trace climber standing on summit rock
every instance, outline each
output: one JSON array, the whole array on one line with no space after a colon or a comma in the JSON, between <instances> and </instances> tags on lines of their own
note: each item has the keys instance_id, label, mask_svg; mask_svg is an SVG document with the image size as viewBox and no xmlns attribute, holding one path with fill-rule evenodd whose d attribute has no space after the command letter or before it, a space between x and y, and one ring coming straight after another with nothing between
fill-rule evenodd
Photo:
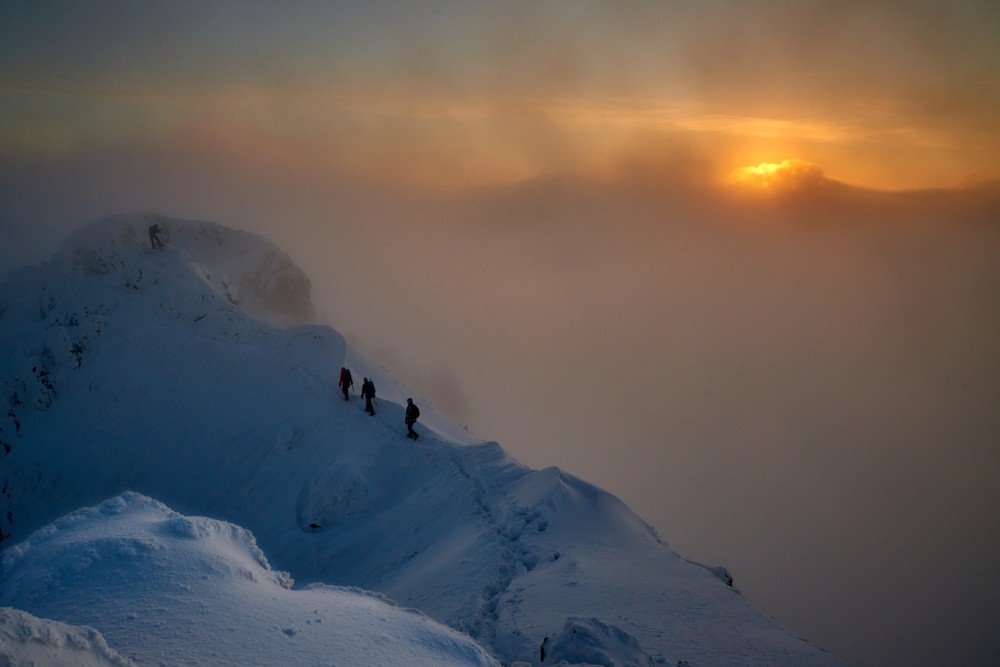
<instances>
[{"instance_id":1,"label":"climber standing on summit rock","mask_svg":"<svg viewBox=\"0 0 1000 667\"><path fill-rule=\"evenodd\" d=\"M163 248L164 244L160 236L160 227L158 223L155 222L148 227L148 234L151 246L151 249Z\"/></svg>"}]
</instances>

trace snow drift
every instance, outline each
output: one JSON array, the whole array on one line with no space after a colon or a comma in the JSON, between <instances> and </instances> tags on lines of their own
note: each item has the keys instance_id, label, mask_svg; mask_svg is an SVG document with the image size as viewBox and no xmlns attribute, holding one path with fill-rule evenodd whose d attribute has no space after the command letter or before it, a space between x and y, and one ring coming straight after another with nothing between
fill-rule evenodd
<instances>
[{"instance_id":1,"label":"snow drift","mask_svg":"<svg viewBox=\"0 0 1000 667\"><path fill-rule=\"evenodd\" d=\"M46 619L41 619L22 611L9 608L0 608L0 665L44 665L48 667L132 667L134 663L110 648L101 634L92 628L73 626Z\"/></svg>"},{"instance_id":2,"label":"snow drift","mask_svg":"<svg viewBox=\"0 0 1000 667\"><path fill-rule=\"evenodd\" d=\"M0 286L0 346L13 353L0 360L0 539L13 555L30 533L74 510L134 490L186 513L211 517L250 529L271 563L297 580L372 590L468 635L505 663L539 664L541 641L549 636L550 660L569 664L842 665L842 661L809 644L749 605L721 576L681 558L617 498L556 468L532 470L515 462L495 442L483 442L422 404L419 444L404 438L402 403L408 393L385 369L354 351L334 329L300 322L309 315L308 282L279 250L260 237L201 222L168 220L168 247L152 252L143 238L150 219L124 216L82 229L48 264L18 272ZM33 596L4 589L25 611L75 624L92 624L118 650L126 617L103 621L45 588ZM345 401L336 388L337 371L346 363L357 378L372 377L378 389L377 416L364 414L360 399ZM185 622L177 612L164 612L162 652L181 659ZM212 607L214 598L229 592L206 590L176 591L169 601ZM264 588L283 591L275 573L244 565ZM147 510L125 512L122 526L163 510L146 499ZM136 554L172 560L144 542ZM107 589L125 608L129 586ZM173 525L209 525L175 518ZM139 503L134 495L117 502Z\"/></svg>"},{"instance_id":3,"label":"snow drift","mask_svg":"<svg viewBox=\"0 0 1000 667\"><path fill-rule=\"evenodd\" d=\"M298 665L342 664L473 665L493 666L497 663L472 640L413 611L400 609L372 593L320 585L292 591L288 574L273 571L249 531L224 522L177 514L155 500L128 492L92 508L78 510L43 528L22 544L6 550L0 563L0 604L31 610L36 615L103 627L106 639L137 664ZM68 644L107 658L106 664L125 664L97 635L63 632Z\"/></svg>"}]
</instances>

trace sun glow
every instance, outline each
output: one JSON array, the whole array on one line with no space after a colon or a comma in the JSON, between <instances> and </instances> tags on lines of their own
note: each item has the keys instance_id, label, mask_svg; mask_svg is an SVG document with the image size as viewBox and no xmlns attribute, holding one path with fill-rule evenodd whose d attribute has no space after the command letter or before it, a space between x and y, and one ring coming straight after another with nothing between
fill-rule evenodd
<instances>
[{"instance_id":1,"label":"sun glow","mask_svg":"<svg viewBox=\"0 0 1000 667\"><path fill-rule=\"evenodd\" d=\"M779 163L762 162L756 165L740 167L729 173L728 180L731 184L767 191L781 191L798 188L806 182L822 178L823 174L822 168L815 164L796 159L786 159Z\"/></svg>"}]
</instances>

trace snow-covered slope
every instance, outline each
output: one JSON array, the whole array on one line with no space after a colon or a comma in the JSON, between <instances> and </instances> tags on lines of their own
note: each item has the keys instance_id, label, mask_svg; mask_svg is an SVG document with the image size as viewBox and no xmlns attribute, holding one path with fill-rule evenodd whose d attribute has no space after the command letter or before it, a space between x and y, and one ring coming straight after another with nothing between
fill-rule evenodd
<instances>
[{"instance_id":1,"label":"snow-covered slope","mask_svg":"<svg viewBox=\"0 0 1000 667\"><path fill-rule=\"evenodd\" d=\"M0 289L0 347L12 351L0 360L0 485L0 525L8 547L66 512L133 490L184 512L232 522L251 530L271 562L298 581L365 587L468 634L505 663L539 661L541 641L549 636L547 664L564 658L569 664L842 665L838 659L800 639L752 607L716 575L679 557L618 499L558 469L530 470L510 458L497 443L479 441L423 405L417 444L404 437L402 405L407 394L386 371L355 352L330 328L311 325L275 328L308 316L308 280L267 240L207 223L171 220L167 249L149 251L143 217L118 217L90 226L71 239L49 264L13 275ZM336 389L337 372L346 362L356 378L373 377L379 391L377 416L366 415L358 398L345 402ZM121 629L90 622L113 643ZM65 615L57 620L79 625L88 621ZM25 610L44 616L57 606L50 607Z\"/></svg>"},{"instance_id":2,"label":"snow-covered slope","mask_svg":"<svg viewBox=\"0 0 1000 667\"><path fill-rule=\"evenodd\" d=\"M400 609L370 592L319 585L293 590L287 574L273 571L249 531L227 523L199 517L185 517L144 496L128 492L94 507L73 512L34 534L30 539L4 552L0 565L0 604L32 610L34 614L102 628L107 641L138 664L261 665L322 665L332 660L343 665L400 664L436 667L447 665L497 665L493 659L465 635L449 629L416 612Z\"/></svg>"},{"instance_id":3,"label":"snow-covered slope","mask_svg":"<svg viewBox=\"0 0 1000 667\"><path fill-rule=\"evenodd\" d=\"M41 619L20 610L0 607L0 665L38 665L48 667L132 667L134 663L110 648L101 634L92 628L73 626L46 619Z\"/></svg>"}]
</instances>

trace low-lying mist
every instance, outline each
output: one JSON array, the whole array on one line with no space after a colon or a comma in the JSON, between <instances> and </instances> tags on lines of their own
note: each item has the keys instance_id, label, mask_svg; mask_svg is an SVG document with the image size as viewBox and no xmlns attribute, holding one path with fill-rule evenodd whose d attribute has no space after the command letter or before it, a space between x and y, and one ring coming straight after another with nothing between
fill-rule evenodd
<instances>
[{"instance_id":1,"label":"low-lying mist","mask_svg":"<svg viewBox=\"0 0 1000 667\"><path fill-rule=\"evenodd\" d=\"M596 482L625 499L681 554L731 567L745 595L811 639L851 659L880 654L883 664L922 660L942 646L925 636L988 637L1000 587L989 582L1000 544L990 530L1000 498L1000 418L1000 227L996 207L954 206L953 193L843 193L848 197L798 195L778 201L734 200L709 192L654 194L552 180L454 202L412 206L393 219L353 220L362 231L342 257L346 271L316 284L332 323L410 383L422 396L485 439L497 439L520 460L535 467L556 465Z\"/></svg>"},{"instance_id":2,"label":"low-lying mist","mask_svg":"<svg viewBox=\"0 0 1000 667\"><path fill-rule=\"evenodd\" d=\"M131 210L207 219L261 233L282 246L312 279L315 303L330 324L414 389L415 395L533 467L556 465L623 497L681 555L730 568L743 594L807 638L859 664L875 654L884 665L946 662L960 644L983 663L1000 652L993 630L1000 592L991 571L1000 554L994 523L1000 494L1000 344L1000 198L996 188L892 194L860 191L821 179L797 191L771 198L682 184L637 186L555 178L455 195L389 190L343 177L303 184L274 174L211 170L184 161L153 165L135 158L103 171L72 164L40 181L29 171L9 172L0 191L3 269L46 257L69 229L105 214Z\"/></svg>"}]
</instances>

